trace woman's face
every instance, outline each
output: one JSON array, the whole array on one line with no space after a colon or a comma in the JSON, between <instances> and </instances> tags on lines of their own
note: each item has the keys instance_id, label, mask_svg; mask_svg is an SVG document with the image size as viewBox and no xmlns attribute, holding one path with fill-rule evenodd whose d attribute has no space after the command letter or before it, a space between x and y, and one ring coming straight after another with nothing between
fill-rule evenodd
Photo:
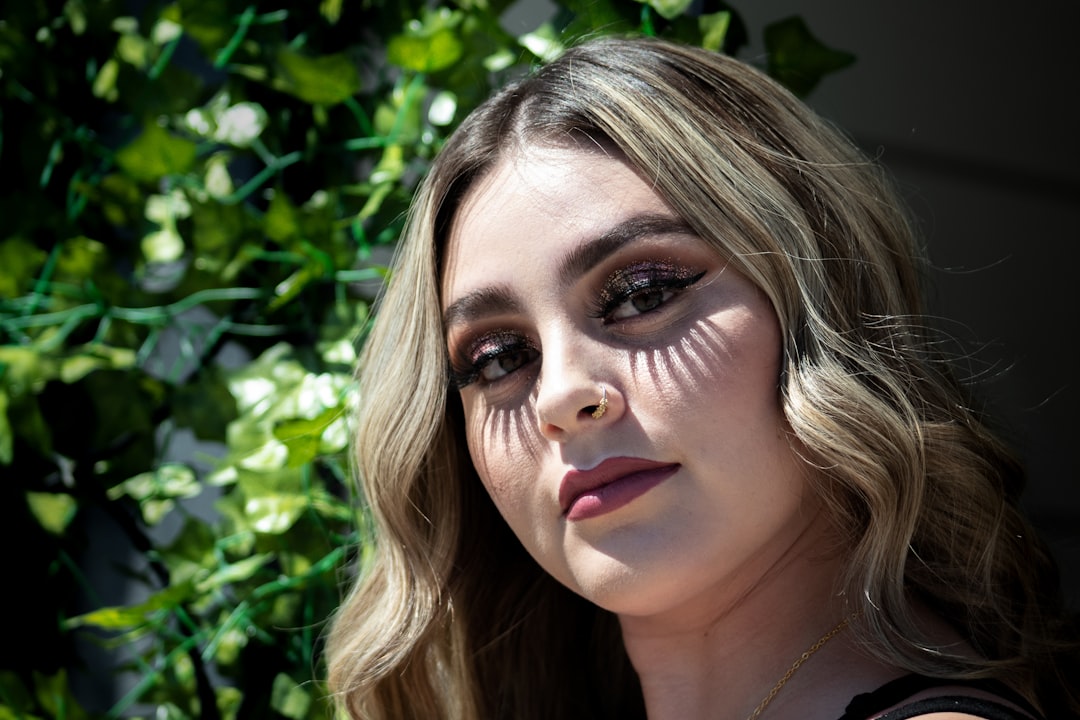
<instances>
[{"instance_id":1,"label":"woman's face","mask_svg":"<svg viewBox=\"0 0 1080 720\"><path fill-rule=\"evenodd\" d=\"M777 400L781 343L776 317L766 297L718 253L693 234L641 177L620 161L601 154L569 150L530 148L503 160L469 190L450 230L441 289L450 359L463 404L470 453L481 480L507 523L539 564L566 586L611 611L631 615L659 614L702 598L741 597L790 551L817 513ZM606 390L606 412L593 417Z\"/></svg>"}]
</instances>

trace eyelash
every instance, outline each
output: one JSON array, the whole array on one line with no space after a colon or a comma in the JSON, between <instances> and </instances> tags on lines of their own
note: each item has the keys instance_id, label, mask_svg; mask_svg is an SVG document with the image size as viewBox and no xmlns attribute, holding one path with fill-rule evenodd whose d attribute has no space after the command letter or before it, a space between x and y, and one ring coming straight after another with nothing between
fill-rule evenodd
<instances>
[{"instance_id":1,"label":"eyelash","mask_svg":"<svg viewBox=\"0 0 1080 720\"><path fill-rule=\"evenodd\" d=\"M623 321L612 316L619 307L650 292L669 292L676 294L700 280L706 272L660 262L641 262L621 268L608 277L588 313L589 317L600 319L607 325ZM482 379L482 374L493 362L522 353L539 353L534 344L521 334L511 331L500 330L483 334L467 343L463 353L450 359L449 374L451 386L460 390ZM662 306L672 298L662 298L657 306L639 312L642 316ZM511 368L505 375L513 374L517 368ZM483 382L495 383L501 378Z\"/></svg>"},{"instance_id":2,"label":"eyelash","mask_svg":"<svg viewBox=\"0 0 1080 720\"><path fill-rule=\"evenodd\" d=\"M609 276L589 313L590 317L601 319L607 324L618 322L613 316L616 310L622 305L648 293L657 291L677 293L691 286L702 278L706 272L667 263L643 262L624 267ZM638 311L642 315L651 312L655 308ZM670 299L662 299L658 306L661 306Z\"/></svg>"},{"instance_id":3,"label":"eyelash","mask_svg":"<svg viewBox=\"0 0 1080 720\"><path fill-rule=\"evenodd\" d=\"M480 380L483 372L490 364L503 357L507 357L514 353L529 352L537 352L533 344L517 332L497 331L482 335L468 344L463 358L456 359L451 358L449 372L451 385L459 390Z\"/></svg>"}]
</instances>

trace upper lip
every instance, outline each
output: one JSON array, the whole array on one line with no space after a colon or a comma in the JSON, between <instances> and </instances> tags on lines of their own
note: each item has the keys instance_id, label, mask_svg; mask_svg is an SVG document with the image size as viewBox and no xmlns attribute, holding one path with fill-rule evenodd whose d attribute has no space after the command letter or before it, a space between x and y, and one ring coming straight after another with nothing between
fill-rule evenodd
<instances>
[{"instance_id":1,"label":"upper lip","mask_svg":"<svg viewBox=\"0 0 1080 720\"><path fill-rule=\"evenodd\" d=\"M558 497L562 513L565 514L576 499L581 495L606 485L626 476L643 471L672 466L677 463L664 462L632 457L614 457L603 461L593 468L588 470L572 469L565 474L560 484Z\"/></svg>"}]
</instances>

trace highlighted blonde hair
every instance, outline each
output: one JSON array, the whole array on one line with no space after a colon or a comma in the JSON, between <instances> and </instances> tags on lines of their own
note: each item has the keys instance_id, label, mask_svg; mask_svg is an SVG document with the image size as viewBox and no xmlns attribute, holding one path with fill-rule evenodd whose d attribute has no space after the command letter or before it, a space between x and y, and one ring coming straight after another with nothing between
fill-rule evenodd
<instances>
[{"instance_id":1,"label":"highlighted blonde hair","mask_svg":"<svg viewBox=\"0 0 1080 720\"><path fill-rule=\"evenodd\" d=\"M348 713L363 718L642 717L641 697L613 617L559 586L528 557L489 501L464 450L460 404L448 386L438 290L441 248L464 193L501 158L528 144L602 148L635 168L702 239L732 261L769 296L784 334L780 400L835 527L842 530L847 570L841 590L860 614L856 629L866 647L889 664L938 677L1002 677L1045 704L1065 695L1047 639L1059 630L1054 567L1015 507L1024 476L1006 449L970 409L922 318L919 253L901 204L881 170L777 83L732 58L653 40L604 39L583 44L515 86L503 90L470 115L447 143L418 193L360 368L363 414L354 444L358 473L378 532L370 558L334 622L328 645L331 686ZM980 658L960 657L924 638L912 608L914 599L935 609L979 652Z\"/></svg>"}]
</instances>

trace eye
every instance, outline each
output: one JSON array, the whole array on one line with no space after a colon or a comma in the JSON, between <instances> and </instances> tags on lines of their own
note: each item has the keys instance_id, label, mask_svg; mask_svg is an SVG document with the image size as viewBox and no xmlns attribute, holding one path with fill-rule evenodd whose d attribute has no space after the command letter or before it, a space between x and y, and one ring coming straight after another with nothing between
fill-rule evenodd
<instances>
[{"instance_id":1,"label":"eye","mask_svg":"<svg viewBox=\"0 0 1080 720\"><path fill-rule=\"evenodd\" d=\"M648 312L655 309L671 298L675 294L673 290L658 288L649 288L633 293L629 299L623 302L606 315L605 319L616 320L623 319Z\"/></svg>"},{"instance_id":2,"label":"eye","mask_svg":"<svg viewBox=\"0 0 1080 720\"><path fill-rule=\"evenodd\" d=\"M468 344L460 361L451 363L451 381L459 390L476 382L488 384L498 382L531 363L539 357L539 352L528 339L516 333L508 332L495 332L482 335Z\"/></svg>"},{"instance_id":3,"label":"eye","mask_svg":"<svg viewBox=\"0 0 1080 720\"><path fill-rule=\"evenodd\" d=\"M527 364L537 357L536 351L531 348L520 348L501 353L484 362L479 369L479 376L485 381L490 382L510 374Z\"/></svg>"},{"instance_id":4,"label":"eye","mask_svg":"<svg viewBox=\"0 0 1080 720\"><path fill-rule=\"evenodd\" d=\"M605 324L616 323L657 310L680 292L694 284L704 276L705 272L664 262L645 262L628 266L617 271L607 278L599 294L596 305L590 315L602 319Z\"/></svg>"}]
</instances>

